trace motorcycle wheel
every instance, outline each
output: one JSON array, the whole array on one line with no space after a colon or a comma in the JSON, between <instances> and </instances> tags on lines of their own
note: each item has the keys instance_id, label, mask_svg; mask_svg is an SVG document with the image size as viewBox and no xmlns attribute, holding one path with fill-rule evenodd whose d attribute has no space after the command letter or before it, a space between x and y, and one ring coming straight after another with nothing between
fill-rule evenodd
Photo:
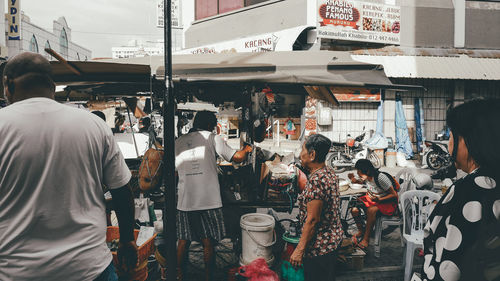
<instances>
[{"instance_id":1,"label":"motorcycle wheel","mask_svg":"<svg viewBox=\"0 0 500 281\"><path fill-rule=\"evenodd\" d=\"M382 165L380 160L378 156L374 153L370 153L368 156L368 160L371 162L374 167L374 168L379 169Z\"/></svg>"},{"instance_id":2,"label":"motorcycle wheel","mask_svg":"<svg viewBox=\"0 0 500 281\"><path fill-rule=\"evenodd\" d=\"M443 162L440 160L439 153L435 151L429 151L431 152L427 153L426 160L428 167L432 169L432 170L436 170L440 169L443 165Z\"/></svg>"},{"instance_id":3,"label":"motorcycle wheel","mask_svg":"<svg viewBox=\"0 0 500 281\"><path fill-rule=\"evenodd\" d=\"M335 173L341 173L345 171L346 169L346 167L336 167L334 164L334 162L340 160L339 158L339 154L336 152L335 152L327 155L326 160L326 165L333 169ZM342 157L341 155L340 157Z\"/></svg>"}]
</instances>

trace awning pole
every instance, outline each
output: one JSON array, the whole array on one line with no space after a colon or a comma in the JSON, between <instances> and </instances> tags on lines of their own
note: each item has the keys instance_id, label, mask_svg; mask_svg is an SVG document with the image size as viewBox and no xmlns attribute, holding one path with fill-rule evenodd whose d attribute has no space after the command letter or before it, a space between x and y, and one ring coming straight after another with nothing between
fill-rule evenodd
<instances>
[{"instance_id":1,"label":"awning pole","mask_svg":"<svg viewBox=\"0 0 500 281\"><path fill-rule=\"evenodd\" d=\"M174 95L172 79L172 48L171 40L172 36L171 17L171 0L164 0L164 49L165 85L163 109L164 127L164 156L163 160L164 166L164 174L163 178L165 189L165 204L163 220L163 230L166 240L166 253L161 253L166 259L166 273L167 281L176 281L177 266L176 253L176 203L175 192L176 188L175 183L175 152L174 147L175 143L174 134Z\"/></svg>"},{"instance_id":2,"label":"awning pole","mask_svg":"<svg viewBox=\"0 0 500 281\"><path fill-rule=\"evenodd\" d=\"M137 157L138 159L139 157L139 153L136 141L133 127L132 122L130 115L130 111L128 106L126 103L127 112L129 120L130 126L131 129L133 142Z\"/></svg>"}]
</instances>

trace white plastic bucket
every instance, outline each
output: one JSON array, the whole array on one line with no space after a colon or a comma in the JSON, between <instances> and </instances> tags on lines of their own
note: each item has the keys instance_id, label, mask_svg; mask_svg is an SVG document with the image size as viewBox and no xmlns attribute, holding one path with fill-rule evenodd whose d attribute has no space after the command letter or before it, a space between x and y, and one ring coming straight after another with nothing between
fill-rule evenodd
<instances>
[{"instance_id":1,"label":"white plastic bucket","mask_svg":"<svg viewBox=\"0 0 500 281\"><path fill-rule=\"evenodd\" d=\"M276 242L276 235L274 230L275 222L274 218L270 215L257 213L252 213L241 216L240 225L242 229L242 253L240 257L240 265L246 265L258 258L264 258L270 267L274 261L274 257L272 253L272 247Z\"/></svg>"}]
</instances>

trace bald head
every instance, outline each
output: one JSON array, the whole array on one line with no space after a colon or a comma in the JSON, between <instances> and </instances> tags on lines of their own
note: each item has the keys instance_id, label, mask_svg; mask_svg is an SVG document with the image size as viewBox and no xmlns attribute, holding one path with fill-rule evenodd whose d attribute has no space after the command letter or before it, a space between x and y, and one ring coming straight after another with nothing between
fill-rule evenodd
<instances>
[{"instance_id":1,"label":"bald head","mask_svg":"<svg viewBox=\"0 0 500 281\"><path fill-rule=\"evenodd\" d=\"M4 69L3 74L4 92L7 99L11 103L33 97L43 97L54 98L55 86L51 76L52 74L52 69L48 60L36 53L25 52L17 55L13 58L9 59Z\"/></svg>"}]
</instances>

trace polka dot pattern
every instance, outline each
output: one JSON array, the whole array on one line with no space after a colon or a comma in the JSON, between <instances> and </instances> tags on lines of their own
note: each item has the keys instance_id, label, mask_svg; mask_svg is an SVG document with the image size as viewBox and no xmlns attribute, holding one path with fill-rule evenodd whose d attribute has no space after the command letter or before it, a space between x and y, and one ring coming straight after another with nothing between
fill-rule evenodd
<instances>
[{"instance_id":1,"label":"polka dot pattern","mask_svg":"<svg viewBox=\"0 0 500 281\"><path fill-rule=\"evenodd\" d=\"M462 211L464 218L468 221L472 223L476 222L480 220L481 220L482 207L480 202L476 201L472 201L465 204Z\"/></svg>"},{"instance_id":2,"label":"polka dot pattern","mask_svg":"<svg viewBox=\"0 0 500 281\"><path fill-rule=\"evenodd\" d=\"M431 229L433 233L437 230L436 229L440 222L442 218L442 216L435 216L430 226Z\"/></svg>"},{"instance_id":3,"label":"polka dot pattern","mask_svg":"<svg viewBox=\"0 0 500 281\"><path fill-rule=\"evenodd\" d=\"M496 219L500 219L500 200L496 200L493 204L493 213L496 218Z\"/></svg>"},{"instance_id":4,"label":"polka dot pattern","mask_svg":"<svg viewBox=\"0 0 500 281\"><path fill-rule=\"evenodd\" d=\"M435 270L433 266L429 266L427 269L427 271L424 271L429 279L432 279L430 280L434 279L435 275Z\"/></svg>"},{"instance_id":5,"label":"polka dot pattern","mask_svg":"<svg viewBox=\"0 0 500 281\"><path fill-rule=\"evenodd\" d=\"M478 241L478 239L488 239L482 245L491 245L491 237L484 237L478 234L478 229L481 233L485 231L482 226L488 226L500 218L500 194L497 185L500 178L491 177L483 171L479 169L455 183L430 215L424 228L424 262L422 279L452 281L460 280L461 276L470 267L478 268L481 253L470 252L470 247L474 244L465 241ZM463 255L468 253L472 254L470 258ZM488 272L484 271L480 273L484 276ZM489 251L495 248L490 246Z\"/></svg>"},{"instance_id":6,"label":"polka dot pattern","mask_svg":"<svg viewBox=\"0 0 500 281\"><path fill-rule=\"evenodd\" d=\"M453 251L457 249L460 245L462 241L462 234L460 230L455 226L451 225L448 225L448 231L444 248L445 249L449 251Z\"/></svg>"},{"instance_id":7,"label":"polka dot pattern","mask_svg":"<svg viewBox=\"0 0 500 281\"><path fill-rule=\"evenodd\" d=\"M441 259L445 244L446 240L446 238L445 237L441 237L437 239L435 244L436 256L436 262L441 262Z\"/></svg>"},{"instance_id":8,"label":"polka dot pattern","mask_svg":"<svg viewBox=\"0 0 500 281\"><path fill-rule=\"evenodd\" d=\"M449 192L445 198L442 202L444 204L445 204L451 201L454 195L455 187L456 186L453 186L451 187Z\"/></svg>"},{"instance_id":9,"label":"polka dot pattern","mask_svg":"<svg viewBox=\"0 0 500 281\"><path fill-rule=\"evenodd\" d=\"M496 187L496 183L495 180L489 177L483 176L479 176L475 178L474 181L479 187L486 189L492 189Z\"/></svg>"},{"instance_id":10,"label":"polka dot pattern","mask_svg":"<svg viewBox=\"0 0 500 281\"><path fill-rule=\"evenodd\" d=\"M434 267L430 265L432 259L432 255L429 254L424 256L424 268L423 266L424 271L426 274L428 278L433 279L435 275L435 269Z\"/></svg>"},{"instance_id":11,"label":"polka dot pattern","mask_svg":"<svg viewBox=\"0 0 500 281\"><path fill-rule=\"evenodd\" d=\"M439 273L441 278L445 281L455 281L460 279L461 273L459 269L455 263L451 261L447 260L445 260L440 264L439 269Z\"/></svg>"}]
</instances>

